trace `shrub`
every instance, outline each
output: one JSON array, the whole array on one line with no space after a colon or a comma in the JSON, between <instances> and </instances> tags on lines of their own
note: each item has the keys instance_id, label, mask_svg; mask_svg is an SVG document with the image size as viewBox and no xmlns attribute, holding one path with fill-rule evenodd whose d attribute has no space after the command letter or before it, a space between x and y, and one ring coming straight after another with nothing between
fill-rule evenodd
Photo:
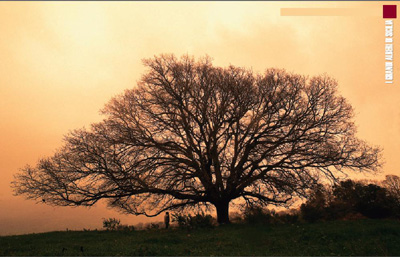
<instances>
[{"instance_id":1,"label":"shrub","mask_svg":"<svg viewBox=\"0 0 400 257\"><path fill-rule=\"evenodd\" d=\"M115 218L107 218L109 219L104 219L103 222L103 228L105 228L107 230L117 230L117 228L120 224L120 220Z\"/></svg>"},{"instance_id":2,"label":"shrub","mask_svg":"<svg viewBox=\"0 0 400 257\"><path fill-rule=\"evenodd\" d=\"M246 207L243 213L243 217L245 222L248 223L273 223L275 218L274 219L275 212L268 209L263 208L259 206L249 206L247 207Z\"/></svg>"},{"instance_id":3,"label":"shrub","mask_svg":"<svg viewBox=\"0 0 400 257\"><path fill-rule=\"evenodd\" d=\"M196 215L192 217L191 217L190 221L192 228L209 228L213 227L215 222L214 221L213 217L211 215L202 213L196 213Z\"/></svg>"},{"instance_id":4,"label":"shrub","mask_svg":"<svg viewBox=\"0 0 400 257\"><path fill-rule=\"evenodd\" d=\"M299 213L297 212L290 213L286 212L274 216L274 220L273 221L277 222L277 221L284 224L292 224L296 223L300 221Z\"/></svg>"},{"instance_id":5,"label":"shrub","mask_svg":"<svg viewBox=\"0 0 400 257\"><path fill-rule=\"evenodd\" d=\"M323 185L317 185L310 191L307 202L301 205L300 209L300 213L301 217L304 221L310 222L314 222L320 220L327 220L327 213L326 208L328 205L328 199L331 198L330 193Z\"/></svg>"},{"instance_id":6,"label":"shrub","mask_svg":"<svg viewBox=\"0 0 400 257\"><path fill-rule=\"evenodd\" d=\"M332 186L331 190L326 190L322 187L318 187L311 193L308 201L300 207L302 219L311 223L318 220L355 219L370 218L374 219L396 217L400 217L400 200L394 196L387 189L372 183L367 184L359 181L345 180Z\"/></svg>"},{"instance_id":7,"label":"shrub","mask_svg":"<svg viewBox=\"0 0 400 257\"><path fill-rule=\"evenodd\" d=\"M118 225L116 229L116 230L120 231L129 232L135 231L135 226L131 225Z\"/></svg>"},{"instance_id":8,"label":"shrub","mask_svg":"<svg viewBox=\"0 0 400 257\"><path fill-rule=\"evenodd\" d=\"M215 221L211 215L198 212L193 216L190 214L185 215L187 214L176 213L172 214L172 221L177 223L180 228L192 229L199 228L210 228L214 226L215 225Z\"/></svg>"},{"instance_id":9,"label":"shrub","mask_svg":"<svg viewBox=\"0 0 400 257\"><path fill-rule=\"evenodd\" d=\"M147 230L156 230L160 229L160 223L149 223L146 227Z\"/></svg>"},{"instance_id":10,"label":"shrub","mask_svg":"<svg viewBox=\"0 0 400 257\"><path fill-rule=\"evenodd\" d=\"M305 221L310 222L314 222L320 220L325 219L326 215L324 207L320 208L316 206L311 205L306 203L307 204L302 204L300 208L301 216L301 218Z\"/></svg>"},{"instance_id":11,"label":"shrub","mask_svg":"<svg viewBox=\"0 0 400 257\"><path fill-rule=\"evenodd\" d=\"M230 221L233 223L243 223L244 221L243 217L242 217L241 213L237 212L234 212L230 213Z\"/></svg>"},{"instance_id":12,"label":"shrub","mask_svg":"<svg viewBox=\"0 0 400 257\"><path fill-rule=\"evenodd\" d=\"M261 206L250 206L245 209L243 213L243 218L244 222L252 224L262 223L269 224L291 224L299 222L300 219L298 210L291 209L277 213L276 213L274 209L270 210L270 209L259 207Z\"/></svg>"},{"instance_id":13,"label":"shrub","mask_svg":"<svg viewBox=\"0 0 400 257\"><path fill-rule=\"evenodd\" d=\"M135 228L137 230L141 230L145 229L145 226L143 222L141 222L137 224L136 223Z\"/></svg>"},{"instance_id":14,"label":"shrub","mask_svg":"<svg viewBox=\"0 0 400 257\"><path fill-rule=\"evenodd\" d=\"M375 219L384 218L395 217L399 215L400 205L399 200L389 193L387 189L374 184L370 184L366 185L361 183L350 180L345 180L334 186L333 194L334 198L331 205L341 209L342 211L340 218L344 217L350 213L359 213L366 217Z\"/></svg>"}]
</instances>

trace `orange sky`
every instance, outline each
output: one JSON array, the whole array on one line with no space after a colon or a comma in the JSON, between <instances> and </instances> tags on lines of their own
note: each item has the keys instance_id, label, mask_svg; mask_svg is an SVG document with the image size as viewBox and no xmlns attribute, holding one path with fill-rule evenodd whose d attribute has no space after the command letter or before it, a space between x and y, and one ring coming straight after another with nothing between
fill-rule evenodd
<instances>
[{"instance_id":1,"label":"orange sky","mask_svg":"<svg viewBox=\"0 0 400 257\"><path fill-rule=\"evenodd\" d=\"M384 148L385 165L377 178L382 178L386 174L400 174L400 61L400 50L396 47L400 41L400 22L394 21L395 35L394 85L384 84L384 21L381 15L383 2L223 2L0 2L0 225L0 235L70 229L101 228L102 218L117 217L124 223L134 224L148 219L121 215L100 205L91 209L51 207L12 196L10 183L15 173L27 164L33 165L39 158L51 155L61 144L63 135L70 130L86 126L101 119L98 111L112 97L135 85L143 71L141 60L160 53L191 54L197 57L207 54L213 58L215 65L226 66L230 64L254 68L256 72L271 67L283 68L300 74L317 75L325 72L338 79L341 92L355 108L359 137ZM362 15L329 17L298 17L280 16L281 7L324 7L357 8Z\"/></svg>"}]
</instances>

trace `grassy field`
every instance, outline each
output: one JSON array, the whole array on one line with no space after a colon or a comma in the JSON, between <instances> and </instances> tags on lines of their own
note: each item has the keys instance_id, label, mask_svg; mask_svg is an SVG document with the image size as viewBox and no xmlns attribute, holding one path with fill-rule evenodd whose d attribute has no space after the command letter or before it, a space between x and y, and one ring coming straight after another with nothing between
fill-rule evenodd
<instances>
[{"instance_id":1,"label":"grassy field","mask_svg":"<svg viewBox=\"0 0 400 257\"><path fill-rule=\"evenodd\" d=\"M72 256L89 255L93 256L108 255L164 255L237 255L326 255L400 255L400 221L390 220L360 220L356 221L337 221L309 224L253 225L237 224L227 225L209 229L199 229L190 231L177 229L171 230L135 231L131 232L113 231L73 231L0 237L0 255L64 255Z\"/></svg>"}]
</instances>

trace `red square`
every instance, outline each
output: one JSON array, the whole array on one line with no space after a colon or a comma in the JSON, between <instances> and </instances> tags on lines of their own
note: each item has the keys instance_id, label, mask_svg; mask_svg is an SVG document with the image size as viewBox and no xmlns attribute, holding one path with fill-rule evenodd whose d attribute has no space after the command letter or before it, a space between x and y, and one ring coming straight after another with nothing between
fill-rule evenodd
<instances>
[{"instance_id":1,"label":"red square","mask_svg":"<svg viewBox=\"0 0 400 257\"><path fill-rule=\"evenodd\" d=\"M383 18L397 18L397 10L396 5L383 5Z\"/></svg>"}]
</instances>

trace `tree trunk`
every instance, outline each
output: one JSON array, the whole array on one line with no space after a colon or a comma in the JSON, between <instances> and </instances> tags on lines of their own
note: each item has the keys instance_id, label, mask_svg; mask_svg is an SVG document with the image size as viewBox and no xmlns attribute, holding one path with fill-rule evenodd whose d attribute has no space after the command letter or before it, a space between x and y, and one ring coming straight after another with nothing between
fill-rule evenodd
<instances>
[{"instance_id":1,"label":"tree trunk","mask_svg":"<svg viewBox=\"0 0 400 257\"><path fill-rule=\"evenodd\" d=\"M215 204L215 205L217 212L217 220L219 224L226 224L230 223L229 218L229 201L227 202L222 202Z\"/></svg>"}]
</instances>

